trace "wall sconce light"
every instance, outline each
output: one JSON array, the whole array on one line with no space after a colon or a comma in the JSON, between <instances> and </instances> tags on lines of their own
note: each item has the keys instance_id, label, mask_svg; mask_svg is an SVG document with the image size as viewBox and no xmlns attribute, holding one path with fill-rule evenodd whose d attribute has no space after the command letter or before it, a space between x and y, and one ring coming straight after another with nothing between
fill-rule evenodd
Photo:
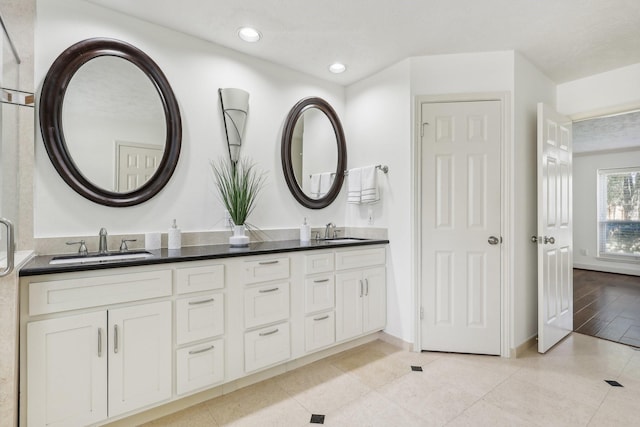
<instances>
[{"instance_id":1,"label":"wall sconce light","mask_svg":"<svg viewBox=\"0 0 640 427\"><path fill-rule=\"evenodd\" d=\"M219 94L225 128L226 136L231 160L235 165L239 158L239 154L249 107L249 93L241 89L233 88L219 88Z\"/></svg>"}]
</instances>

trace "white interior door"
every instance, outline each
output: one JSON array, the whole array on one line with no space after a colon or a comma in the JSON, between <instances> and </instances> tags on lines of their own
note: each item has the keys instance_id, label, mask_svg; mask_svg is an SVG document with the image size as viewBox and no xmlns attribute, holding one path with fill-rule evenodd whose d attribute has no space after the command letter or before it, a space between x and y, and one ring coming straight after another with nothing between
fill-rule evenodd
<instances>
[{"instance_id":1,"label":"white interior door","mask_svg":"<svg viewBox=\"0 0 640 427\"><path fill-rule=\"evenodd\" d=\"M156 171L164 153L163 147L154 145L131 143L125 143L117 142L116 147L117 152L116 171L115 177L117 177L116 188L118 192L127 192L132 191L143 185Z\"/></svg>"},{"instance_id":2,"label":"white interior door","mask_svg":"<svg viewBox=\"0 0 640 427\"><path fill-rule=\"evenodd\" d=\"M423 134L421 141L421 231L421 276L423 317L421 327L422 349L429 350L500 355L501 325L501 236L501 163L500 159L502 132L500 101L476 101L472 102L426 103L421 104L421 119Z\"/></svg>"},{"instance_id":3,"label":"white interior door","mask_svg":"<svg viewBox=\"0 0 640 427\"><path fill-rule=\"evenodd\" d=\"M538 234L537 238L538 248L538 351L543 354L573 330L573 281L572 266L573 262L572 233L572 127L570 119L560 115L547 106L538 103Z\"/></svg>"}]
</instances>

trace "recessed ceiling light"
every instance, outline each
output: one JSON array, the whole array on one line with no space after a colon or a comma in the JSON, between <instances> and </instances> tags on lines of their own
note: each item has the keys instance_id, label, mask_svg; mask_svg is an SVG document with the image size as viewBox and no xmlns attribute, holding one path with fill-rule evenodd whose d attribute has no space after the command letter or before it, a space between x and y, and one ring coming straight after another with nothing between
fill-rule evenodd
<instances>
[{"instance_id":1,"label":"recessed ceiling light","mask_svg":"<svg viewBox=\"0 0 640 427\"><path fill-rule=\"evenodd\" d=\"M335 63L329 66L330 73L331 72L335 74L343 73L346 69L346 67L344 64L340 63Z\"/></svg>"},{"instance_id":2,"label":"recessed ceiling light","mask_svg":"<svg viewBox=\"0 0 640 427\"><path fill-rule=\"evenodd\" d=\"M260 32L257 30L253 28L249 27L243 27L238 30L238 36L243 40L247 42L256 42L260 40L262 36Z\"/></svg>"}]
</instances>

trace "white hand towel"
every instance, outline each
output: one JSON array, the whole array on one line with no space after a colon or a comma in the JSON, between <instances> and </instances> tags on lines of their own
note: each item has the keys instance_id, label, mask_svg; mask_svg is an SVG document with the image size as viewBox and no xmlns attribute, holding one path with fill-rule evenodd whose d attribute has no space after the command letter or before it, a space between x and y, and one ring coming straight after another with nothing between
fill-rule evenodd
<instances>
[{"instance_id":1,"label":"white hand towel","mask_svg":"<svg viewBox=\"0 0 640 427\"><path fill-rule=\"evenodd\" d=\"M315 173L317 174L312 174L310 180L310 189L311 197L314 198L319 198L320 189L321 175L320 173Z\"/></svg>"},{"instance_id":2,"label":"white hand towel","mask_svg":"<svg viewBox=\"0 0 640 427\"><path fill-rule=\"evenodd\" d=\"M320 174L320 178L319 197L324 197L331 187L332 181L333 181L332 177L332 173L328 172L327 172Z\"/></svg>"},{"instance_id":3,"label":"white hand towel","mask_svg":"<svg viewBox=\"0 0 640 427\"><path fill-rule=\"evenodd\" d=\"M362 168L361 179L362 192L361 199L361 203L374 203L379 201L379 191L377 181L377 169L375 165Z\"/></svg>"},{"instance_id":4,"label":"white hand towel","mask_svg":"<svg viewBox=\"0 0 640 427\"><path fill-rule=\"evenodd\" d=\"M359 168L349 169L347 178L348 190L348 197L347 202L353 204L359 204L361 201L362 190L361 183L361 169Z\"/></svg>"}]
</instances>

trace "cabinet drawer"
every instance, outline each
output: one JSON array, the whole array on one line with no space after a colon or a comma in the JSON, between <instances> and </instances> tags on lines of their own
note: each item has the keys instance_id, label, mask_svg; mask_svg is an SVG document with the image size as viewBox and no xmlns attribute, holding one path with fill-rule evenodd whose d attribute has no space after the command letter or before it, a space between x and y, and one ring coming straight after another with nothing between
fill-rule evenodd
<instances>
[{"instance_id":1,"label":"cabinet drawer","mask_svg":"<svg viewBox=\"0 0 640 427\"><path fill-rule=\"evenodd\" d=\"M196 297L180 299L176 301L176 341L178 345L197 340L214 337L224 333L224 294L220 293L209 294Z\"/></svg>"},{"instance_id":2,"label":"cabinet drawer","mask_svg":"<svg viewBox=\"0 0 640 427\"><path fill-rule=\"evenodd\" d=\"M253 261L246 261L243 266L244 270L244 283L247 284L259 282L264 282L274 280L285 279L289 277L289 257L284 257L282 258L276 258L264 259Z\"/></svg>"},{"instance_id":3,"label":"cabinet drawer","mask_svg":"<svg viewBox=\"0 0 640 427\"><path fill-rule=\"evenodd\" d=\"M225 286L224 265L209 265L207 266L180 268L176 269L176 290L178 294L209 290L220 289Z\"/></svg>"},{"instance_id":4,"label":"cabinet drawer","mask_svg":"<svg viewBox=\"0 0 640 427\"><path fill-rule=\"evenodd\" d=\"M245 327L250 328L275 322L288 319L289 315L289 282L283 282L281 283L269 284L245 289L244 294L244 307Z\"/></svg>"},{"instance_id":5,"label":"cabinet drawer","mask_svg":"<svg viewBox=\"0 0 640 427\"><path fill-rule=\"evenodd\" d=\"M334 271L334 257L333 252L326 252L328 253L313 254L305 255L305 273L308 274L324 273Z\"/></svg>"},{"instance_id":6,"label":"cabinet drawer","mask_svg":"<svg viewBox=\"0 0 640 427\"><path fill-rule=\"evenodd\" d=\"M219 339L180 349L176 351L176 391L178 395L182 394L219 383L224 380L224 341Z\"/></svg>"},{"instance_id":7,"label":"cabinet drawer","mask_svg":"<svg viewBox=\"0 0 640 427\"><path fill-rule=\"evenodd\" d=\"M318 314L317 315L309 316L305 319L305 350L308 352L314 350L333 344L335 341L335 320L334 311Z\"/></svg>"},{"instance_id":8,"label":"cabinet drawer","mask_svg":"<svg viewBox=\"0 0 640 427\"><path fill-rule=\"evenodd\" d=\"M280 362L284 361L290 358L290 330L289 323L287 322L250 332L245 333L245 371L250 372Z\"/></svg>"},{"instance_id":9,"label":"cabinet drawer","mask_svg":"<svg viewBox=\"0 0 640 427\"><path fill-rule=\"evenodd\" d=\"M374 248L370 249L347 250L336 252L336 270L341 270L385 264L386 260L385 253L385 248Z\"/></svg>"},{"instance_id":10,"label":"cabinet drawer","mask_svg":"<svg viewBox=\"0 0 640 427\"><path fill-rule=\"evenodd\" d=\"M172 295L172 279L171 270L154 271L79 278L36 282L29 282L29 316L37 315L124 302Z\"/></svg>"},{"instance_id":11,"label":"cabinet drawer","mask_svg":"<svg viewBox=\"0 0 640 427\"><path fill-rule=\"evenodd\" d=\"M329 274L321 275L305 279L305 311L307 314L320 311L334 308L335 292L335 282L333 273Z\"/></svg>"}]
</instances>

